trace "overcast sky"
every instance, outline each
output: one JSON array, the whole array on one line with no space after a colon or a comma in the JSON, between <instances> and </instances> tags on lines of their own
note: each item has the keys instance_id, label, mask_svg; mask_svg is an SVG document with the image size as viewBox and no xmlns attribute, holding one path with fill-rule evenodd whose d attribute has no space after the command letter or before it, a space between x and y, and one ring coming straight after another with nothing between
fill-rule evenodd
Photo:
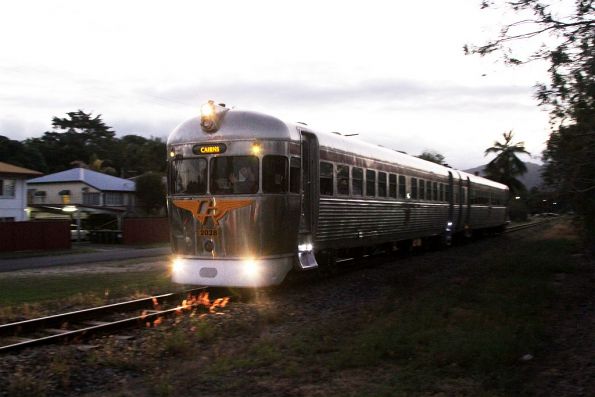
<instances>
[{"instance_id":1,"label":"overcast sky","mask_svg":"<svg viewBox=\"0 0 595 397\"><path fill-rule=\"evenodd\" d=\"M495 58L482 59L463 55L462 46L467 43L478 43L496 34L506 14L479 10L479 0L368 1L196 1L36 1L18 0L0 4L0 134L18 140L39 136L51 128L51 118L79 109L97 114L121 136L131 134L164 138L176 125L197 114L200 105L210 99L235 107L269 113L290 122L304 122L316 129L358 134L366 140L416 155L429 148L442 153L451 165L463 169L486 163L482 152L511 128L532 154L540 155L549 132L547 113L539 108L533 96L535 83L548 81L544 65L536 63L520 68L503 67Z\"/></svg>"}]
</instances>

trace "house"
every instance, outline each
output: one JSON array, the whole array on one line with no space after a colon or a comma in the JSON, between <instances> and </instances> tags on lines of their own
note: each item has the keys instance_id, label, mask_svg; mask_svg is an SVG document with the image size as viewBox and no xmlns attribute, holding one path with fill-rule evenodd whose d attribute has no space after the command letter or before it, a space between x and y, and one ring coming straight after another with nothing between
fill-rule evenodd
<instances>
[{"instance_id":1,"label":"house","mask_svg":"<svg viewBox=\"0 0 595 397\"><path fill-rule=\"evenodd\" d=\"M68 170L32 179L27 182L29 205L32 211L31 217L36 219L63 218L70 213L76 211L76 217L82 219L94 214L101 214L114 215L120 225L122 216L127 213L134 211L136 202L135 195L135 182L130 180L120 178L83 168L74 168Z\"/></svg>"},{"instance_id":2,"label":"house","mask_svg":"<svg viewBox=\"0 0 595 397\"><path fill-rule=\"evenodd\" d=\"M29 180L27 184L31 205L78 205L92 207L109 207L117 209L132 209L135 204L135 182L129 180L116 177L83 168L75 168Z\"/></svg>"},{"instance_id":3,"label":"house","mask_svg":"<svg viewBox=\"0 0 595 397\"><path fill-rule=\"evenodd\" d=\"M26 179L41 175L43 174L40 172L16 166L8 163L0 162L0 222L15 221L26 221L28 218L26 210L27 205L26 184Z\"/></svg>"}]
</instances>

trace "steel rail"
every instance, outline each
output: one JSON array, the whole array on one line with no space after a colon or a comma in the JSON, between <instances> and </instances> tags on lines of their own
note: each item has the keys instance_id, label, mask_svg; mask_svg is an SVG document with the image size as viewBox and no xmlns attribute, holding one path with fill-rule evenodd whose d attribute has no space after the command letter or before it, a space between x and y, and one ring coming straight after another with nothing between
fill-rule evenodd
<instances>
[{"instance_id":1,"label":"steel rail","mask_svg":"<svg viewBox=\"0 0 595 397\"><path fill-rule=\"evenodd\" d=\"M153 310L155 303L162 305L177 299L178 301L190 295L206 291L206 286L181 292L164 294L76 311L38 318L0 325L0 337L11 338L25 339L18 342L0 346L0 352L12 351L31 346L55 342L61 340L71 340L75 338L97 333L121 328L142 322L152 322L159 317L168 315L180 310L180 306L163 310ZM144 314L113 321L97 322L96 324L86 325L77 329L62 329L64 325L79 325L83 322L91 319L100 321L100 316L122 312L130 312L139 309L152 310ZM26 334L46 329L55 329L58 333L51 335L27 338ZM186 307L196 306L194 304Z\"/></svg>"},{"instance_id":2,"label":"steel rail","mask_svg":"<svg viewBox=\"0 0 595 397\"><path fill-rule=\"evenodd\" d=\"M152 323L157 319L180 311L187 308L195 307L200 303L194 303L184 307L178 306L163 310L154 310L155 303L162 305L173 300L180 300L190 295L206 291L206 286L180 292L164 294L91 308L0 325L0 338L16 338L25 340L5 345L0 345L0 353L61 341L73 340L94 334L120 329L142 323ZM97 320L99 316L123 312L129 312L138 309L145 309L151 311L146 313L118 320L105 322L97 321L93 324L76 329L61 329L66 325L80 324L84 321ZM537 226L549 222L549 219L505 228L504 233L514 232ZM20 336L37 331L41 331L45 329L53 329L56 334L27 339ZM353 261L352 257L340 261Z\"/></svg>"},{"instance_id":3,"label":"steel rail","mask_svg":"<svg viewBox=\"0 0 595 397\"><path fill-rule=\"evenodd\" d=\"M513 227L508 227L503 231L506 233L510 233L541 225L545 223L547 223L551 220L541 220L541 221L529 223L521 225L511 226Z\"/></svg>"}]
</instances>

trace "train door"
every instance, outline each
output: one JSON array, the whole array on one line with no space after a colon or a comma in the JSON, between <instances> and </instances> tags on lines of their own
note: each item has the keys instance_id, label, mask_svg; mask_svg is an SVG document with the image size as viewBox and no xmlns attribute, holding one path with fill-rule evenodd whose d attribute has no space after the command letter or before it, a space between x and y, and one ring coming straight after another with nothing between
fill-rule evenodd
<instances>
[{"instance_id":1,"label":"train door","mask_svg":"<svg viewBox=\"0 0 595 397\"><path fill-rule=\"evenodd\" d=\"M465 193L463 185L463 181L459 173L457 171L457 184L456 182L457 196L456 194L457 199L456 201L458 208L457 220L455 226L455 230L460 231L463 227L462 223L464 219L464 209Z\"/></svg>"},{"instance_id":2,"label":"train door","mask_svg":"<svg viewBox=\"0 0 595 397\"><path fill-rule=\"evenodd\" d=\"M302 269L314 268L318 266L314 256L314 238L316 231L318 214L319 162L319 147L317 137L313 134L301 130L302 173L301 212L298 237L298 252L299 264Z\"/></svg>"},{"instance_id":3,"label":"train door","mask_svg":"<svg viewBox=\"0 0 595 397\"><path fill-rule=\"evenodd\" d=\"M448 182L446 190L446 200L448 203L448 207L447 220L443 238L444 243L447 247L451 244L454 228L453 221L454 223L454 206L455 198L454 200L455 193L454 184L454 180L452 172L448 171Z\"/></svg>"},{"instance_id":4,"label":"train door","mask_svg":"<svg viewBox=\"0 0 595 397\"><path fill-rule=\"evenodd\" d=\"M451 225L454 220L454 198L455 194L454 183L454 179L451 171L448 171L448 184L447 199L449 204L448 211L448 221Z\"/></svg>"},{"instance_id":5,"label":"train door","mask_svg":"<svg viewBox=\"0 0 595 397\"><path fill-rule=\"evenodd\" d=\"M465 201L466 211L465 218L464 223L465 221L465 227L467 228L471 227L470 223L471 207L471 203L472 189L471 182L469 177L467 177L466 180L466 193L465 197L466 203Z\"/></svg>"}]
</instances>

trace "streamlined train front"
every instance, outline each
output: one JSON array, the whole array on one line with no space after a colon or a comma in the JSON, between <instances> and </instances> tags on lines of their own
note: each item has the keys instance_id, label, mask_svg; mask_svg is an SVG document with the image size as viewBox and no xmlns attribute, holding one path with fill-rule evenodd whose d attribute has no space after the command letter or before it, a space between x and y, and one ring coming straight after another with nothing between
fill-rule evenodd
<instances>
[{"instance_id":1,"label":"streamlined train front","mask_svg":"<svg viewBox=\"0 0 595 397\"><path fill-rule=\"evenodd\" d=\"M201 108L201 115L184 122L171 133L168 139L168 194L167 198L172 248L175 255L172 270L174 282L212 286L254 287L280 284L294 264L300 215L299 172L300 138L296 129L275 118L257 113L231 109L210 102Z\"/></svg>"}]
</instances>

